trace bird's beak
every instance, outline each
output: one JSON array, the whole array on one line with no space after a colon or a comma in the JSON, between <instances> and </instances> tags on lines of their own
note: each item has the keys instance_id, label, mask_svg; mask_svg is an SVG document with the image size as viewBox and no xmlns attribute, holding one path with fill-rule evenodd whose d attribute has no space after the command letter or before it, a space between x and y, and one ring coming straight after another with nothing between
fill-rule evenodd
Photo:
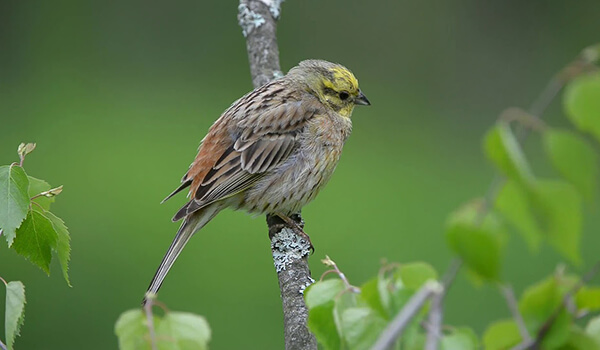
<instances>
[{"instance_id":1,"label":"bird's beak","mask_svg":"<svg viewBox=\"0 0 600 350\"><path fill-rule=\"evenodd\" d=\"M355 104L360 105L367 105L365 106L371 105L371 104L365 95L359 89L359 94L355 99Z\"/></svg>"}]
</instances>

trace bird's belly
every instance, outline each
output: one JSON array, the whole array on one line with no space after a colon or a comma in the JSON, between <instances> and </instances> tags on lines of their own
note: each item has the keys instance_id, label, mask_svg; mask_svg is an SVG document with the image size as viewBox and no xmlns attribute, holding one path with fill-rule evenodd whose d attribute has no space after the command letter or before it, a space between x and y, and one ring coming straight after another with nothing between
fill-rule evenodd
<instances>
[{"instance_id":1,"label":"bird's belly","mask_svg":"<svg viewBox=\"0 0 600 350\"><path fill-rule=\"evenodd\" d=\"M266 174L259 182L246 192L241 208L253 213L278 213L289 215L300 212L301 208L314 199L320 190L329 181L338 162L341 150L336 147L320 147L319 152L299 152L291 156L288 160L275 170Z\"/></svg>"}]
</instances>

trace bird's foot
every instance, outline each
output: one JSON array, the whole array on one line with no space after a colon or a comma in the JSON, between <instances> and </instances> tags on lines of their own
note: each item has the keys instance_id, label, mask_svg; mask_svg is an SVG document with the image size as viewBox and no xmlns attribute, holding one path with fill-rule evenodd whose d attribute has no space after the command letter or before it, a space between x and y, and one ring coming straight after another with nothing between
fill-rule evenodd
<instances>
[{"instance_id":1,"label":"bird's foot","mask_svg":"<svg viewBox=\"0 0 600 350\"><path fill-rule=\"evenodd\" d=\"M311 254L314 254L315 249L308 234L306 234L303 230L304 225L304 221L299 214L293 214L291 217L283 214L277 213L276 215L280 218L299 236L307 240L310 246ZM299 222L297 221L299 218Z\"/></svg>"}]
</instances>

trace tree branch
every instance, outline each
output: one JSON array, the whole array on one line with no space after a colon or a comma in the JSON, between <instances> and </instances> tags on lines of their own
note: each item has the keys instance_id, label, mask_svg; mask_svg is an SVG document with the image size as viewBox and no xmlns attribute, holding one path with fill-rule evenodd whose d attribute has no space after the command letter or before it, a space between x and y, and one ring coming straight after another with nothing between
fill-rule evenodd
<instances>
[{"instance_id":1,"label":"tree branch","mask_svg":"<svg viewBox=\"0 0 600 350\"><path fill-rule=\"evenodd\" d=\"M310 276L308 257L311 247L311 243L298 235L278 217L267 215L267 221L273 259L278 277L284 316L284 327L285 349L312 350L317 350L317 340L309 331L307 326L308 312L303 296L304 289L314 281ZM283 75L280 69L278 48L276 34L276 22L279 17L281 0L240 0L238 19L243 35L245 36L252 81L255 88ZM294 219L299 225L303 226L301 216L297 215Z\"/></svg>"},{"instance_id":2,"label":"tree branch","mask_svg":"<svg viewBox=\"0 0 600 350\"><path fill-rule=\"evenodd\" d=\"M242 29L242 33L246 39L246 43L253 85L256 88L276 78L283 76L280 68L279 59L279 53L276 35L276 23L280 14L280 5L283 0L240 0L240 4L238 8L238 22Z\"/></svg>"}]
</instances>

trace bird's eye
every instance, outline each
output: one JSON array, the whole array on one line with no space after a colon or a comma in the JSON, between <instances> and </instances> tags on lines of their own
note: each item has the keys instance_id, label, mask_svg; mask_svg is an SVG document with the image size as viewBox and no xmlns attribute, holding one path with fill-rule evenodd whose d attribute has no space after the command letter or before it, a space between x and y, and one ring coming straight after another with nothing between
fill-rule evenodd
<instances>
[{"instance_id":1,"label":"bird's eye","mask_svg":"<svg viewBox=\"0 0 600 350\"><path fill-rule=\"evenodd\" d=\"M349 93L344 91L339 93L339 97L341 100L345 100L349 98Z\"/></svg>"}]
</instances>

